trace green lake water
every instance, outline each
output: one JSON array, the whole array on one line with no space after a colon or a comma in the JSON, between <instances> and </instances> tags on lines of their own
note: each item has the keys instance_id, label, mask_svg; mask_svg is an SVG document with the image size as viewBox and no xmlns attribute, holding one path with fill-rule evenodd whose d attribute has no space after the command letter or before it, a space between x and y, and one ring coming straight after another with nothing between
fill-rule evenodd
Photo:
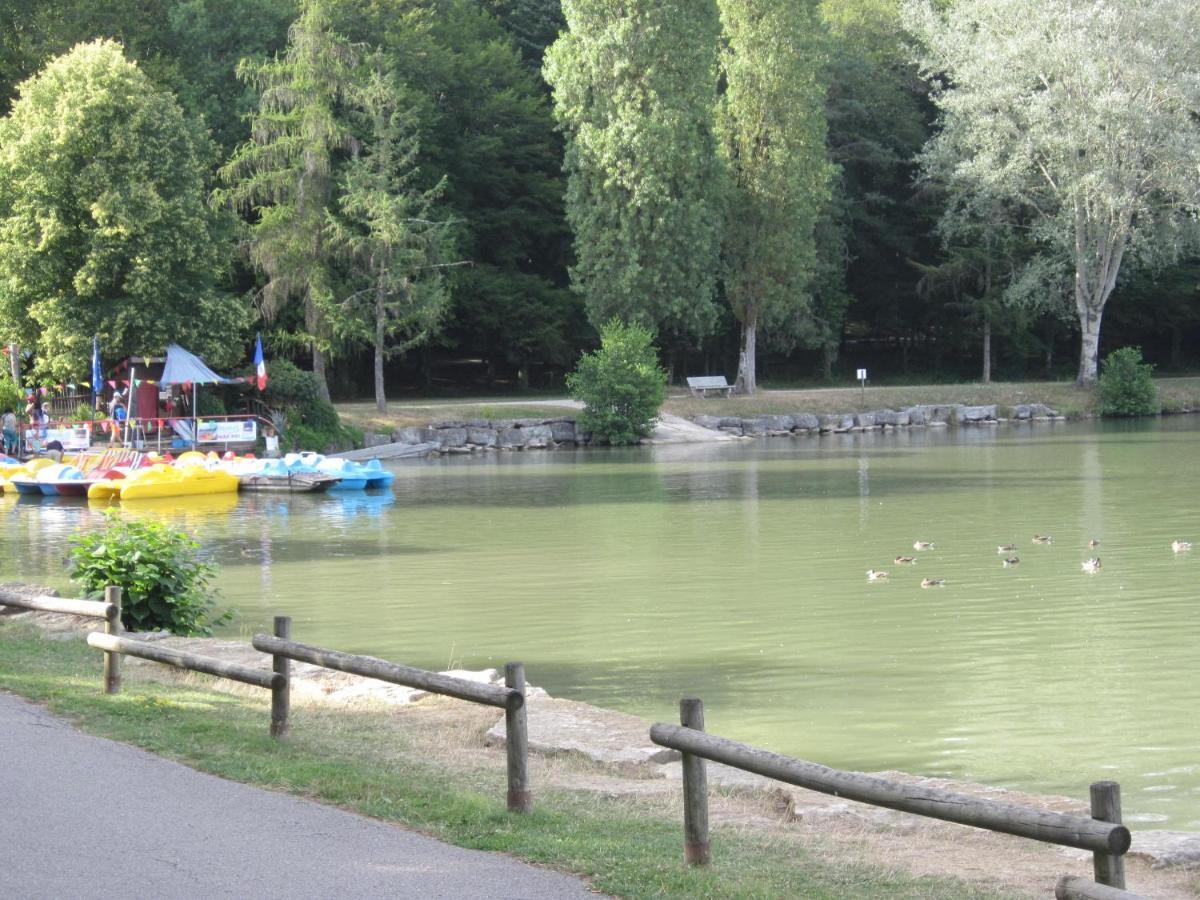
<instances>
[{"instance_id":1,"label":"green lake water","mask_svg":"<svg viewBox=\"0 0 1200 900\"><path fill-rule=\"evenodd\" d=\"M703 697L710 731L829 765L867 771L890 769L1084 797L1091 780L1121 781L1128 823L1200 831L1200 516L1200 420L1184 417L1153 423L915 430L724 444L456 457L396 465L394 493L288 497L248 496L141 508L136 512L192 527L221 568L222 601L239 612L234 635L269 629L273 614L292 614L296 639L422 666L480 668L522 659L530 681L557 695L672 721L683 693ZM99 511L83 502L0 498L0 579L38 580L69 590L62 564L68 535L99 523ZM1015 543L1021 564L1003 569L996 545ZM1100 574L1084 574L1079 563L1094 554L1104 561ZM1196 540L1196 552L1172 554L1173 539ZM867 568L888 569L888 582L867 583ZM921 589L922 576L947 579L941 589ZM897 553L919 558L912 568L892 564ZM1032 545L1034 533L1054 535L1050 546ZM935 542L930 552L912 551L916 539Z\"/></svg>"}]
</instances>

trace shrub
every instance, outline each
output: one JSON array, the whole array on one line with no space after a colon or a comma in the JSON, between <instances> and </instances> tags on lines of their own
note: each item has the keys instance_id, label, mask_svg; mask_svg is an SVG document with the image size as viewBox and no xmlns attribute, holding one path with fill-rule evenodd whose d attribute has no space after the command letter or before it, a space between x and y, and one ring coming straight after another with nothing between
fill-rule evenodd
<instances>
[{"instance_id":1,"label":"shrub","mask_svg":"<svg viewBox=\"0 0 1200 900\"><path fill-rule=\"evenodd\" d=\"M206 635L230 618L229 612L214 617L215 598L209 586L217 566L198 557L199 544L187 534L160 524L135 521L123 522L116 513L108 513L104 529L75 535L70 540L71 576L89 597L102 597L105 586L114 585L123 588L122 623L128 630L141 631L165 629L177 635Z\"/></svg>"},{"instance_id":2,"label":"shrub","mask_svg":"<svg viewBox=\"0 0 1200 900\"><path fill-rule=\"evenodd\" d=\"M1099 411L1102 416L1124 416L1155 415L1161 411L1152 374L1153 365L1143 363L1140 348L1136 347L1126 347L1111 352L1103 362L1101 375L1098 381L1099 401Z\"/></svg>"},{"instance_id":3,"label":"shrub","mask_svg":"<svg viewBox=\"0 0 1200 900\"><path fill-rule=\"evenodd\" d=\"M326 451L331 448L351 447L356 445L356 432L342 425L335 407L320 397L319 381L313 373L302 370L288 360L272 360L267 388L263 393L263 400L270 408L284 412L281 417L271 416L281 434L281 444L285 449Z\"/></svg>"},{"instance_id":4,"label":"shrub","mask_svg":"<svg viewBox=\"0 0 1200 900\"><path fill-rule=\"evenodd\" d=\"M95 411L90 404L84 403L79 403L71 417L72 421L83 422L94 420L102 417L102 413Z\"/></svg>"},{"instance_id":5,"label":"shrub","mask_svg":"<svg viewBox=\"0 0 1200 900\"><path fill-rule=\"evenodd\" d=\"M7 375L0 375L0 414L9 409L19 415L23 412L25 405L24 393L18 385Z\"/></svg>"},{"instance_id":6,"label":"shrub","mask_svg":"<svg viewBox=\"0 0 1200 900\"><path fill-rule=\"evenodd\" d=\"M598 350L581 358L574 372L567 377L567 384L572 396L586 404L579 421L582 429L592 433L593 439L616 444L635 443L650 433L666 394L666 373L659 367L651 330L636 324L626 325L614 318L601 328L601 345Z\"/></svg>"}]
</instances>

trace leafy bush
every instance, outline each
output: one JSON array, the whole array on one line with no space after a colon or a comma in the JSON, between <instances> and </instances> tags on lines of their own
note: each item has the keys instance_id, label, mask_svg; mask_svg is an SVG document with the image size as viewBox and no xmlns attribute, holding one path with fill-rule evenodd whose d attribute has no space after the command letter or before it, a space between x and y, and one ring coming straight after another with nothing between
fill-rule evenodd
<instances>
[{"instance_id":1,"label":"leafy bush","mask_svg":"<svg viewBox=\"0 0 1200 900\"><path fill-rule=\"evenodd\" d=\"M84 403L79 403L71 417L71 421L84 422L94 420L102 417L102 414L94 410L90 404Z\"/></svg>"},{"instance_id":2,"label":"leafy bush","mask_svg":"<svg viewBox=\"0 0 1200 900\"><path fill-rule=\"evenodd\" d=\"M567 384L572 396L586 404L579 425L597 440L615 444L635 443L650 433L666 394L666 373L659 367L651 330L636 324L626 325L614 318L601 328L601 345L598 350L581 358L575 371L568 376Z\"/></svg>"},{"instance_id":3,"label":"leafy bush","mask_svg":"<svg viewBox=\"0 0 1200 900\"><path fill-rule=\"evenodd\" d=\"M222 416L227 414L227 408L223 399L212 390L202 390L197 392L196 403L197 415L201 417L210 416Z\"/></svg>"},{"instance_id":4,"label":"leafy bush","mask_svg":"<svg viewBox=\"0 0 1200 900\"><path fill-rule=\"evenodd\" d=\"M326 451L332 448L352 447L361 442L361 434L342 425L335 407L320 397L319 382L315 374L300 369L289 360L272 360L267 387L263 394L263 400L271 409L283 411L281 434L281 444L285 449Z\"/></svg>"},{"instance_id":5,"label":"leafy bush","mask_svg":"<svg viewBox=\"0 0 1200 900\"><path fill-rule=\"evenodd\" d=\"M18 385L14 383L12 379L6 375L0 375L0 414L10 409L19 416L23 411L25 404L24 393Z\"/></svg>"},{"instance_id":6,"label":"leafy bush","mask_svg":"<svg viewBox=\"0 0 1200 900\"><path fill-rule=\"evenodd\" d=\"M1152 376L1153 365L1143 363L1140 347L1126 347L1111 352L1103 362L1101 375L1098 380L1099 401L1099 411L1102 416L1125 416L1154 415L1160 412L1157 389Z\"/></svg>"},{"instance_id":7,"label":"leafy bush","mask_svg":"<svg viewBox=\"0 0 1200 900\"><path fill-rule=\"evenodd\" d=\"M215 599L209 585L217 566L198 557L199 544L187 534L160 524L135 521L123 522L116 513L108 513L104 529L77 534L70 539L71 576L89 597L102 597L105 586L114 585L123 588L122 623L127 630L142 631L165 629L180 635L206 635L230 618L229 612L214 617Z\"/></svg>"}]
</instances>

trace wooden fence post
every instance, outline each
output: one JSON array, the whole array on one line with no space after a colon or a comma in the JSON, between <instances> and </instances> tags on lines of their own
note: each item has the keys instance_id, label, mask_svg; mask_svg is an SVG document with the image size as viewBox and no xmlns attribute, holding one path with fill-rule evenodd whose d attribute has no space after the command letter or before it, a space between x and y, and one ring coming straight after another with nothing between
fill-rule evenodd
<instances>
[{"instance_id":1,"label":"wooden fence post","mask_svg":"<svg viewBox=\"0 0 1200 900\"><path fill-rule=\"evenodd\" d=\"M1122 822L1119 784L1111 781L1101 781L1090 785L1091 816L1095 819L1118 824ZM1100 884L1122 889L1126 888L1124 856L1095 851L1093 856L1095 881Z\"/></svg>"},{"instance_id":2,"label":"wooden fence post","mask_svg":"<svg viewBox=\"0 0 1200 900\"><path fill-rule=\"evenodd\" d=\"M528 768L528 745L525 674L523 663L506 663L505 668L505 685L521 695L522 702L515 709L511 704L505 707L507 769L508 780L507 809L513 812L528 812L532 805Z\"/></svg>"},{"instance_id":3,"label":"wooden fence post","mask_svg":"<svg viewBox=\"0 0 1200 900\"><path fill-rule=\"evenodd\" d=\"M688 753L682 753L682 775L684 802L685 861L692 866L708 865L711 861L709 830L706 770L704 758ZM703 702L698 698L682 698L680 704L680 721L682 726L699 731L704 731Z\"/></svg>"},{"instance_id":4,"label":"wooden fence post","mask_svg":"<svg viewBox=\"0 0 1200 900\"><path fill-rule=\"evenodd\" d=\"M272 654L273 671L283 677L271 690L271 712L270 735L274 738L282 740L286 738L290 730L290 658L277 654ZM290 616L275 616L274 621L274 634L277 638L290 639L292 620Z\"/></svg>"},{"instance_id":5,"label":"wooden fence post","mask_svg":"<svg viewBox=\"0 0 1200 900\"><path fill-rule=\"evenodd\" d=\"M120 636L123 629L121 618L122 588L110 585L105 587L105 600L109 607L106 612L104 630L107 635ZM121 654L116 652L105 652L103 658L103 677L105 694L113 695L119 693L121 688L121 677L120 666Z\"/></svg>"}]
</instances>

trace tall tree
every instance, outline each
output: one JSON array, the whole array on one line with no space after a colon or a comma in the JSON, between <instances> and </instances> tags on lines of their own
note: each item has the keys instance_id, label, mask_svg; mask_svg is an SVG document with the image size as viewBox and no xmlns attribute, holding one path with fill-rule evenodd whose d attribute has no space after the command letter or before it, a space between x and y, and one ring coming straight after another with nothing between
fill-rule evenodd
<instances>
[{"instance_id":1,"label":"tall tree","mask_svg":"<svg viewBox=\"0 0 1200 900\"><path fill-rule=\"evenodd\" d=\"M758 0L719 0L725 42L721 68L725 89L717 107L717 127L730 179L722 246L722 276L725 296L742 327L736 388L751 395L756 389L757 334L760 325L789 337L799 337L795 323L810 312L810 286L816 270L815 226L822 207L829 201L832 168L827 161L823 43L819 21L808 3L765 4Z\"/></svg>"},{"instance_id":2,"label":"tall tree","mask_svg":"<svg viewBox=\"0 0 1200 900\"><path fill-rule=\"evenodd\" d=\"M1194 115L1200 101L1200 7L1180 0L1133 0L1120 4L1074 0L959 0L943 15L926 2L911 0L906 6L908 22L925 46L924 72L937 80L934 98L941 112L941 130L926 149L925 162L956 193L982 191L1021 202L1035 211L1034 233L1045 253L1067 261L1074 273L1074 304L1081 334L1077 383L1088 386L1096 381L1101 319L1126 255L1152 243L1162 247L1181 217L1200 206L1200 124Z\"/></svg>"},{"instance_id":3,"label":"tall tree","mask_svg":"<svg viewBox=\"0 0 1200 900\"><path fill-rule=\"evenodd\" d=\"M722 206L722 176L712 127L716 98L719 21L715 0L698 0L685 4L646 0L564 0L563 9L569 28L547 51L544 72L553 90L556 116L566 136L567 215L575 236L576 265L572 268L573 287L584 296L591 322L597 327L614 316L658 328L669 334L701 336L711 330L716 314L714 298Z\"/></svg>"},{"instance_id":4,"label":"tall tree","mask_svg":"<svg viewBox=\"0 0 1200 900\"><path fill-rule=\"evenodd\" d=\"M285 53L265 62L242 60L237 73L259 91L259 106L251 121L252 140L238 147L220 173L227 186L214 194L214 202L232 204L251 216L249 248L252 262L268 279L260 294L263 316L270 321L293 299L303 304L304 332L324 400L330 399L325 366L333 333L328 318L335 312L336 252L327 240L326 223L334 203L335 157L351 143L342 105L354 73L356 49L332 29L329 0L302 0L300 16L290 29Z\"/></svg>"},{"instance_id":5,"label":"tall tree","mask_svg":"<svg viewBox=\"0 0 1200 900\"><path fill-rule=\"evenodd\" d=\"M337 214L328 219L332 241L356 263L367 284L342 303L349 310L343 326L351 338L369 338L374 350L374 390L378 411L386 411L384 367L387 357L411 348L427 340L444 312L448 300L438 261L447 243L449 222L434 220L434 204L444 187L444 181L425 191L416 186L418 143L411 108L403 107L406 90L393 75L382 70L382 60L377 57L365 82L353 89L350 98L365 120L362 132L368 143L347 164L340 185Z\"/></svg>"},{"instance_id":6,"label":"tall tree","mask_svg":"<svg viewBox=\"0 0 1200 900\"><path fill-rule=\"evenodd\" d=\"M88 373L93 334L101 334L106 353L117 355L161 351L168 342L180 341L209 356L214 365L229 364L241 355L242 330L249 320L243 303L215 288L228 262L218 217L204 204L213 148L197 124L188 121L171 95L155 87L115 42L98 41L79 45L24 83L9 115L0 122L0 339L36 349L38 376L64 381Z\"/></svg>"}]
</instances>

